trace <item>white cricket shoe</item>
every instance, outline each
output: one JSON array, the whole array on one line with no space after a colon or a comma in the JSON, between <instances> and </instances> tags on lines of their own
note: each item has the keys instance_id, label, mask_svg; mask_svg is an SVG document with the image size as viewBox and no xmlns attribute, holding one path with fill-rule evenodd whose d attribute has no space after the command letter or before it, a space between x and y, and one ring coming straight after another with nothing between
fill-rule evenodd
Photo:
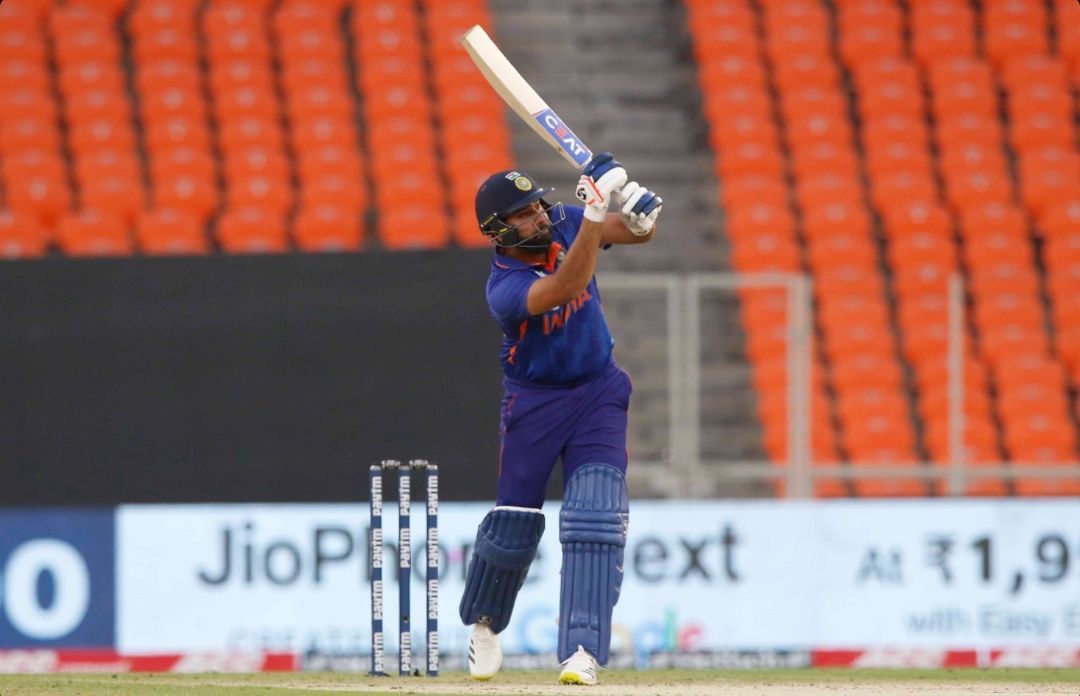
<instances>
[{"instance_id":1,"label":"white cricket shoe","mask_svg":"<svg viewBox=\"0 0 1080 696\"><path fill-rule=\"evenodd\" d=\"M563 663L564 667L558 680L564 684L589 685L597 685L597 660L579 644L577 651Z\"/></svg>"},{"instance_id":2,"label":"white cricket shoe","mask_svg":"<svg viewBox=\"0 0 1080 696\"><path fill-rule=\"evenodd\" d=\"M471 678L478 680L489 680L499 671L502 661L502 652L500 640L497 634L492 630L487 622L479 622L473 625L469 646L468 662Z\"/></svg>"}]
</instances>

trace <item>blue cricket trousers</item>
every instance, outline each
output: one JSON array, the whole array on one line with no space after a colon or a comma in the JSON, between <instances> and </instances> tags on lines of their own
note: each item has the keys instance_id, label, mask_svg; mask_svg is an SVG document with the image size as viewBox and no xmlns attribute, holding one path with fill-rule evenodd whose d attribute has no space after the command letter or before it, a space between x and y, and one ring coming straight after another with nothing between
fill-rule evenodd
<instances>
[{"instance_id":1,"label":"blue cricket trousers","mask_svg":"<svg viewBox=\"0 0 1080 696\"><path fill-rule=\"evenodd\" d=\"M632 387L630 376L613 362L603 372L590 380L573 386L528 385L504 379L506 392L501 409L501 441L497 499L497 505L536 508L542 507L546 487L557 460L562 457L564 484L579 466L589 463L602 463L614 466L625 473L628 461L626 443L628 410Z\"/></svg>"}]
</instances>

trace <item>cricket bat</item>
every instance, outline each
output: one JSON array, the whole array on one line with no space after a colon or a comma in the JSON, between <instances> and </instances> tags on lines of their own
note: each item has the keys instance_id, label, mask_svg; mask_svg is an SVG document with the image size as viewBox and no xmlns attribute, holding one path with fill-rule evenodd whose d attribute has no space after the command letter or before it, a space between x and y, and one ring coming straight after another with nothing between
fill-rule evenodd
<instances>
[{"instance_id":1,"label":"cricket bat","mask_svg":"<svg viewBox=\"0 0 1080 696\"><path fill-rule=\"evenodd\" d=\"M462 36L461 43L485 78L506 103L543 139L555 149L557 153L579 170L583 168L592 157L592 152L559 117L521 75L499 49L480 25L475 25Z\"/></svg>"}]
</instances>

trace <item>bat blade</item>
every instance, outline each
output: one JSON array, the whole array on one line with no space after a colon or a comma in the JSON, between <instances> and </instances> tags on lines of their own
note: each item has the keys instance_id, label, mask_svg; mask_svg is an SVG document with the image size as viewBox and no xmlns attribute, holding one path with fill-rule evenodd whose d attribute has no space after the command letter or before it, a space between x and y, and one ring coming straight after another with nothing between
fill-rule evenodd
<instances>
[{"instance_id":1,"label":"bat blade","mask_svg":"<svg viewBox=\"0 0 1080 696\"><path fill-rule=\"evenodd\" d=\"M592 152L544 101L493 42L481 26L475 25L462 36L460 41L480 71L505 103L560 155L577 169L581 169L592 158Z\"/></svg>"}]
</instances>

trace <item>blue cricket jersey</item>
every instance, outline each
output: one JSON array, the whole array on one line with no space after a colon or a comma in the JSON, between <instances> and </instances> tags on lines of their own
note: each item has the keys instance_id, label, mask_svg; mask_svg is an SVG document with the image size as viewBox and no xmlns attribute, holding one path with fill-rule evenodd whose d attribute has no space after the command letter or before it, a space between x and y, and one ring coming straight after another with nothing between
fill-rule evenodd
<instances>
[{"instance_id":1,"label":"blue cricket jersey","mask_svg":"<svg viewBox=\"0 0 1080 696\"><path fill-rule=\"evenodd\" d=\"M577 235L584 213L581 208L565 206L565 218L552 228L553 243L546 263L530 264L494 252L487 287L487 298L491 312L502 328L501 363L506 377L511 381L551 385L572 385L596 376L612 363L613 342L602 309L595 276L590 281L585 292L573 300L537 316L529 315L526 300L528 291L534 281L556 271L560 251L568 250Z\"/></svg>"}]
</instances>

